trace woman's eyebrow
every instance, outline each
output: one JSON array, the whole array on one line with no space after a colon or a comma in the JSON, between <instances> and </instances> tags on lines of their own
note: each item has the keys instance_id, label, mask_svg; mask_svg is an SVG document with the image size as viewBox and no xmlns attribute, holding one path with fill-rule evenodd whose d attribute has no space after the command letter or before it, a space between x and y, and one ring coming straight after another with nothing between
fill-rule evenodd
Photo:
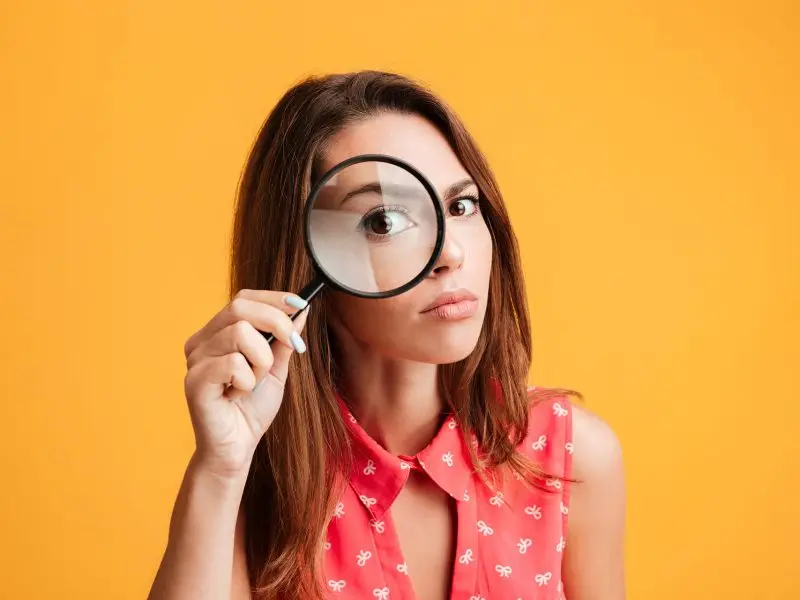
<instances>
[{"instance_id":1,"label":"woman's eyebrow","mask_svg":"<svg viewBox=\"0 0 800 600\"><path fill-rule=\"evenodd\" d=\"M450 199L459 194L471 186L475 186L477 187L475 183L472 179L468 177L457 182L449 186L445 191L443 198L445 201Z\"/></svg>"},{"instance_id":2,"label":"woman's eyebrow","mask_svg":"<svg viewBox=\"0 0 800 600\"><path fill-rule=\"evenodd\" d=\"M410 199L427 197L425 191L420 185L408 185L389 182L379 182L375 181L364 184L346 193L338 205L343 205L349 200L356 196L364 194L368 194L387 195L399 198L406 198Z\"/></svg>"},{"instance_id":3,"label":"woman's eyebrow","mask_svg":"<svg viewBox=\"0 0 800 600\"><path fill-rule=\"evenodd\" d=\"M389 194L400 197L406 197L410 198L422 195L419 187L399 184L374 182L370 182L348 192L339 203L340 206L352 198L362 194ZM443 198L444 201L451 199L459 194L471 186L477 186L471 178L467 177L450 185L445 191Z\"/></svg>"}]
</instances>

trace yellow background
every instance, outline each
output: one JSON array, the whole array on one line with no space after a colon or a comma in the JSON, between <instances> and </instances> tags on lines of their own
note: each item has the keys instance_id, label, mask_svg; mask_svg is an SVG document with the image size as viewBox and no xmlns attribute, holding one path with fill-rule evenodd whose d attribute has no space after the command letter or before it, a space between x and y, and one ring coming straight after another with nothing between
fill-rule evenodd
<instances>
[{"instance_id":1,"label":"yellow background","mask_svg":"<svg viewBox=\"0 0 800 600\"><path fill-rule=\"evenodd\" d=\"M160 559L174 494L193 443L182 392L182 342L224 303L232 196L240 168L261 121L284 90L305 74L365 68L395 69L426 81L461 113L495 167L522 242L535 336L534 382L578 388L617 432L625 450L629 500L626 564L630 599L800 598L798 494L800 486L800 268L798 241L800 218L800 10L797 2L443 2L88 2L4 1L1 6L0 131L0 254L2 278L0 497L0 598L142 599Z\"/></svg>"}]
</instances>

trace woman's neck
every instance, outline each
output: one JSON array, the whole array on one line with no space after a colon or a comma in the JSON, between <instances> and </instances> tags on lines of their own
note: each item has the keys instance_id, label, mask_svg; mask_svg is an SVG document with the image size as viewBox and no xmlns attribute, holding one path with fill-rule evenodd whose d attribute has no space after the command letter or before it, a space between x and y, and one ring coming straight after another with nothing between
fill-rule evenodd
<instances>
[{"instance_id":1,"label":"woman's neck","mask_svg":"<svg viewBox=\"0 0 800 600\"><path fill-rule=\"evenodd\" d=\"M387 450L394 454L414 455L428 445L440 427L444 405L438 389L437 365L391 359L350 343L337 361L343 378L344 396L363 429Z\"/></svg>"}]
</instances>

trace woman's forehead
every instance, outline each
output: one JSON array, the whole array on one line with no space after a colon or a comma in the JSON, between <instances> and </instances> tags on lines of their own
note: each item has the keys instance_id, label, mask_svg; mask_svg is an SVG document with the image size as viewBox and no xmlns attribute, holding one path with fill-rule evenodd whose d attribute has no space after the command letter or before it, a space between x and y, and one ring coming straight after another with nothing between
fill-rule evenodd
<instances>
[{"instance_id":1,"label":"woman's forehead","mask_svg":"<svg viewBox=\"0 0 800 600\"><path fill-rule=\"evenodd\" d=\"M383 154L396 157L409 163L429 179L439 192L469 176L467 172L441 132L427 120L417 115L393 113L384 113L365 120L352 123L332 137L327 146L323 163L323 172L343 161L354 156L364 154Z\"/></svg>"}]
</instances>

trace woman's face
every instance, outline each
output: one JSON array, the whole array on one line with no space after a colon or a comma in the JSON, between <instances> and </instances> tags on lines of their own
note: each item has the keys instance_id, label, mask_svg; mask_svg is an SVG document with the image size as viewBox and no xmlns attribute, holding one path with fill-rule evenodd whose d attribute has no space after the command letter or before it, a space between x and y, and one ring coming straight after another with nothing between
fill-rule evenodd
<instances>
[{"instance_id":1,"label":"woman's face","mask_svg":"<svg viewBox=\"0 0 800 600\"><path fill-rule=\"evenodd\" d=\"M384 299L365 299L338 292L331 293L330 321L336 335L346 347L352 343L363 349L394 359L440 364L459 361L471 353L479 337L486 309L492 257L492 240L478 203L478 189L440 132L424 118L414 115L385 113L350 125L329 140L323 158L322 171L326 171L347 158L362 154L385 154L405 160L424 174L436 189L443 203L446 231L442 252L432 272L416 286L400 295ZM392 244L406 244L416 236L425 235L417 228L401 232L390 244L375 244L372 252L393 253L398 272L405 267L418 273L430 255L430 248L426 247L421 261L415 261L406 249L392 249ZM399 214L377 225L379 232L389 226L403 225Z\"/></svg>"}]
</instances>

